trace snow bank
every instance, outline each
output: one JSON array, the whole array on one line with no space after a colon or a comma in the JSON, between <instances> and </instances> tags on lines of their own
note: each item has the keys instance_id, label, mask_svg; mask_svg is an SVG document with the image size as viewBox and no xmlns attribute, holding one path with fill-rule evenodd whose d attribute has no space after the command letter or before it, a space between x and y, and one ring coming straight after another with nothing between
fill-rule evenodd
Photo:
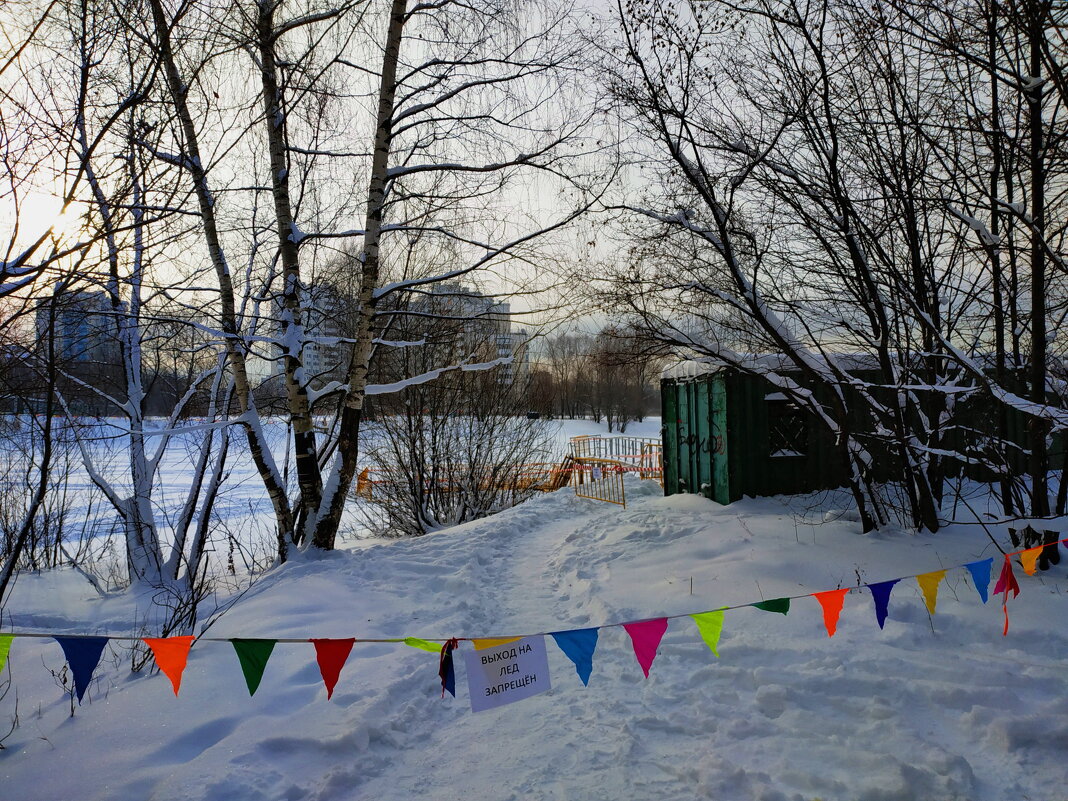
<instances>
[{"instance_id":1,"label":"snow bank","mask_svg":"<svg viewBox=\"0 0 1068 801\"><path fill-rule=\"evenodd\" d=\"M16 640L10 658L20 723L0 754L3 797L28 801L63 798L216 801L271 799L639 799L702 798L774 801L928 799L980 801L1063 798L1068 742L1064 562L1052 572L1029 577L1017 571L1023 592L1010 606L1013 627L1002 638L1000 602L982 604L965 570L949 571L932 618L914 581L904 580L894 590L884 631L877 628L870 592L849 593L835 638L828 639L816 600L797 600L787 617L750 608L727 612L717 660L687 618L672 621L647 681L621 628L602 629L589 686L584 688L569 660L548 641L553 690L526 701L476 715L469 710L462 659L457 659L458 697L441 699L435 655L401 645L357 643L329 702L309 644L278 644L256 696L249 699L234 650L224 642L195 645L178 699L163 675L130 675L125 659L110 657L74 718L48 671L64 668L60 649L53 641ZM935 535L858 535L855 523L823 520L827 502L799 522L781 499L748 500L724 507L696 496L661 497L657 486L629 479L627 510L576 498L568 490L540 497L497 516L417 539L372 545L288 564L255 584L210 631L211 636L286 637L506 636L678 614L889 579L999 555L978 527L955 525ZM72 573L22 578L8 611L14 626L125 633L131 606L126 599L95 601ZM13 690L0 703L5 722L16 709Z\"/></svg>"}]
</instances>

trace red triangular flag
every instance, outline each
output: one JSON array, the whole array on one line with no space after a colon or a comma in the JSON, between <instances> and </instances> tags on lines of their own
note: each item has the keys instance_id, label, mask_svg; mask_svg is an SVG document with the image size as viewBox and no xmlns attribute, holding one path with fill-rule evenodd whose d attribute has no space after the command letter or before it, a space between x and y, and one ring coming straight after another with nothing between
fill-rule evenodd
<instances>
[{"instance_id":1,"label":"red triangular flag","mask_svg":"<svg viewBox=\"0 0 1068 801\"><path fill-rule=\"evenodd\" d=\"M331 698L333 690L338 680L341 671L355 642L355 637L345 639L310 639L316 650L317 660L323 680L328 692L328 699Z\"/></svg>"},{"instance_id":2,"label":"red triangular flag","mask_svg":"<svg viewBox=\"0 0 1068 801\"><path fill-rule=\"evenodd\" d=\"M844 604L844 597L849 591L849 587L840 589L815 593L813 595L821 604L825 626L829 637L833 637L836 632L837 623Z\"/></svg>"},{"instance_id":3,"label":"red triangular flag","mask_svg":"<svg viewBox=\"0 0 1068 801\"><path fill-rule=\"evenodd\" d=\"M189 652L195 638L191 636L179 636L166 638L142 638L152 651L159 669L170 679L175 695L178 695L183 673L186 666Z\"/></svg>"},{"instance_id":4,"label":"red triangular flag","mask_svg":"<svg viewBox=\"0 0 1068 801\"><path fill-rule=\"evenodd\" d=\"M622 625L631 638L635 655L647 679L649 675L649 670L656 656L657 649L668 625L667 618L655 619L625 624Z\"/></svg>"},{"instance_id":5,"label":"red triangular flag","mask_svg":"<svg viewBox=\"0 0 1068 801\"><path fill-rule=\"evenodd\" d=\"M1020 588L1013 571L1010 558L1006 556L1004 561L1002 570L994 589L994 594L1004 593L1004 600L1007 601L1008 593L1011 589L1014 598L1020 594Z\"/></svg>"},{"instance_id":6,"label":"red triangular flag","mask_svg":"<svg viewBox=\"0 0 1068 801\"><path fill-rule=\"evenodd\" d=\"M1007 611L1007 599L1011 590L1014 598L1018 596L1020 592L1020 588L1013 571L1010 557L1006 555L1001 573L994 589L994 594L1003 593L1003 609L1004 619L1003 636L1006 636L1009 628L1009 619Z\"/></svg>"}]
</instances>

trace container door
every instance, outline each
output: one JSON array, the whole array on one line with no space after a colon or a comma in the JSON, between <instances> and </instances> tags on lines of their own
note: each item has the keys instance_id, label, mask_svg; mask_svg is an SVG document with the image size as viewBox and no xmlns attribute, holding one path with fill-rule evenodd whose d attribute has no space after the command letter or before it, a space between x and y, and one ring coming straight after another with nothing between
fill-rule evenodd
<instances>
[{"instance_id":1,"label":"container door","mask_svg":"<svg viewBox=\"0 0 1068 801\"><path fill-rule=\"evenodd\" d=\"M712 381L701 381L696 387L695 408L693 427L695 438L694 446L695 468L695 485L693 491L709 498L713 498L712 478L713 474L711 394Z\"/></svg>"},{"instance_id":2,"label":"container door","mask_svg":"<svg viewBox=\"0 0 1068 801\"><path fill-rule=\"evenodd\" d=\"M718 503L727 504L733 500L730 490L730 476L728 454L727 401L726 381L722 375L716 375L711 382L711 439L710 444L712 468L711 482L712 486L710 497Z\"/></svg>"},{"instance_id":3,"label":"container door","mask_svg":"<svg viewBox=\"0 0 1068 801\"><path fill-rule=\"evenodd\" d=\"M690 493L695 491L693 480L694 476L693 453L692 410L694 390L694 382L688 382L679 385L678 424L678 491Z\"/></svg>"},{"instance_id":4,"label":"container door","mask_svg":"<svg viewBox=\"0 0 1068 801\"><path fill-rule=\"evenodd\" d=\"M679 466L680 462L679 443L679 413L681 388L678 383L669 383L665 381L661 384L662 416L663 470L664 470L663 483L665 495L671 495L680 492L679 483Z\"/></svg>"}]
</instances>

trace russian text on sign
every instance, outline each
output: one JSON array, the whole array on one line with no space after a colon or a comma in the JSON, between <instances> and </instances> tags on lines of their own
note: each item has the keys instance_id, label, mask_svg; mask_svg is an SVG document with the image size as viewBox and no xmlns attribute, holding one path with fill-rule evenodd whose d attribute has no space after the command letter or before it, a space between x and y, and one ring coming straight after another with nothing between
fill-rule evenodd
<instances>
[{"instance_id":1,"label":"russian text on sign","mask_svg":"<svg viewBox=\"0 0 1068 801\"><path fill-rule=\"evenodd\" d=\"M483 711L527 698L550 689L548 663L543 636L538 635L479 652L465 652L468 687L473 712Z\"/></svg>"}]
</instances>

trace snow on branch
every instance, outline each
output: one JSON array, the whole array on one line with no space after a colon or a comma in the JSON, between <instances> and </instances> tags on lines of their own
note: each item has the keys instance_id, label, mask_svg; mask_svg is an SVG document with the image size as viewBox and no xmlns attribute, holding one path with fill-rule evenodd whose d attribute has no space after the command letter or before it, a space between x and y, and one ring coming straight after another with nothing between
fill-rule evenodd
<instances>
[{"instance_id":1,"label":"snow on branch","mask_svg":"<svg viewBox=\"0 0 1068 801\"><path fill-rule=\"evenodd\" d=\"M970 228L977 233L983 245L989 247L995 247L1000 244L1000 237L992 233L983 222L951 206L946 206L949 213L961 220Z\"/></svg>"},{"instance_id":2,"label":"snow on branch","mask_svg":"<svg viewBox=\"0 0 1068 801\"><path fill-rule=\"evenodd\" d=\"M387 340L379 338L372 339L373 344L388 347L398 348L417 347L423 346L427 344L426 338L416 341L392 340Z\"/></svg>"},{"instance_id":3,"label":"snow on branch","mask_svg":"<svg viewBox=\"0 0 1068 801\"><path fill-rule=\"evenodd\" d=\"M387 295L398 291L410 289L435 283L444 282L454 278L461 277L470 272L472 268L461 268L433 276L388 283L374 290L372 297L377 300Z\"/></svg>"},{"instance_id":4,"label":"snow on branch","mask_svg":"<svg viewBox=\"0 0 1068 801\"><path fill-rule=\"evenodd\" d=\"M305 391L307 395L309 406L314 406L321 398L337 393L348 391L348 384L334 380L327 383L320 388L316 389L309 386L305 387Z\"/></svg>"},{"instance_id":5,"label":"snow on branch","mask_svg":"<svg viewBox=\"0 0 1068 801\"><path fill-rule=\"evenodd\" d=\"M406 388L435 380L448 371L460 370L466 372L484 371L512 363L513 357L509 356L499 358L488 362L476 363L464 363L436 369L419 375L388 384L367 385L365 391L366 395L388 394L400 391Z\"/></svg>"},{"instance_id":6,"label":"snow on branch","mask_svg":"<svg viewBox=\"0 0 1068 801\"><path fill-rule=\"evenodd\" d=\"M363 229L351 229L343 231L331 232L307 232L301 231L294 223L289 238L297 244L309 239L351 238L364 236L365 232ZM383 226L383 230L389 230L390 226Z\"/></svg>"},{"instance_id":7,"label":"snow on branch","mask_svg":"<svg viewBox=\"0 0 1068 801\"><path fill-rule=\"evenodd\" d=\"M690 214L684 210L680 210L674 214L662 214L647 208L627 206L626 209L663 223L679 226L702 237L715 247L720 248L722 243L716 232L698 225L690 219Z\"/></svg>"},{"instance_id":8,"label":"snow on branch","mask_svg":"<svg viewBox=\"0 0 1068 801\"><path fill-rule=\"evenodd\" d=\"M276 27L271 36L272 41L277 39L289 32L303 26L331 19L341 15L343 11L347 10L356 4L350 4L341 8L332 8L319 12L311 13L307 15L293 19Z\"/></svg>"},{"instance_id":9,"label":"snow on branch","mask_svg":"<svg viewBox=\"0 0 1068 801\"><path fill-rule=\"evenodd\" d=\"M300 229L295 221L290 221L290 232L288 236L289 240L298 245L308 236Z\"/></svg>"}]
</instances>

